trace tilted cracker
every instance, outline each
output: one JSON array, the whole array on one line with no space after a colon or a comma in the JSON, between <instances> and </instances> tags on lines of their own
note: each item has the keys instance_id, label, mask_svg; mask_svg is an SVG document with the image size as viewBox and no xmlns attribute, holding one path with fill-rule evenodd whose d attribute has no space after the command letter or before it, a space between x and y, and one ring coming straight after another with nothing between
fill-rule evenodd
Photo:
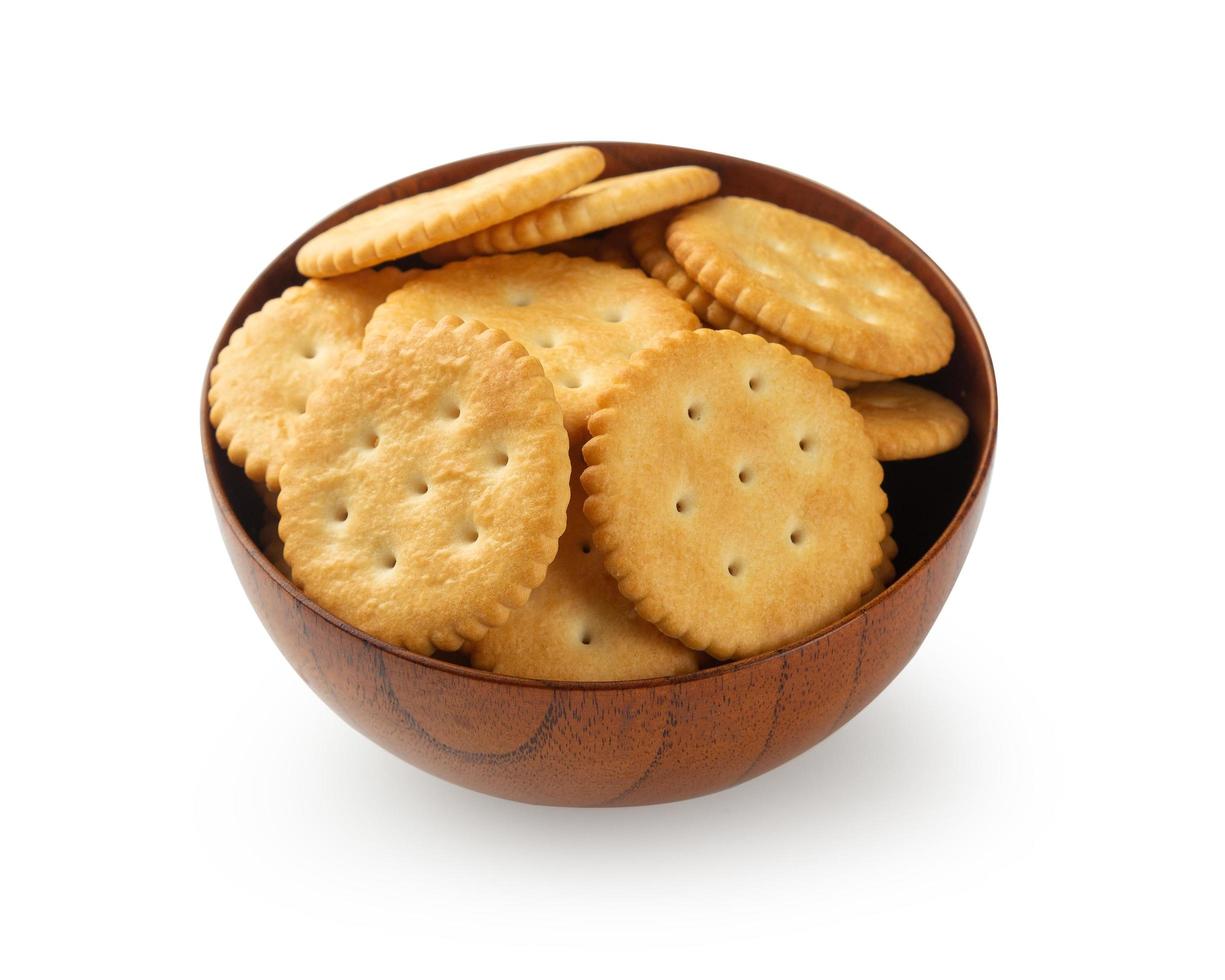
<instances>
[{"instance_id":1,"label":"tilted cracker","mask_svg":"<svg viewBox=\"0 0 1225 980\"><path fill-rule=\"evenodd\" d=\"M886 557L873 570L873 581L870 587L863 595L860 601L861 605L869 601L882 593L896 578L896 570L890 558ZM886 538L884 544L890 543L892 539Z\"/></svg>"},{"instance_id":2,"label":"tilted cracker","mask_svg":"<svg viewBox=\"0 0 1225 980\"><path fill-rule=\"evenodd\" d=\"M619 227L604 235L592 235L560 241L531 250L543 254L558 253L574 258L583 257L611 263L623 268L638 268L638 264L630 253L622 232Z\"/></svg>"},{"instance_id":3,"label":"tilted cracker","mask_svg":"<svg viewBox=\"0 0 1225 980\"><path fill-rule=\"evenodd\" d=\"M309 394L346 354L361 347L366 323L385 297L405 283L406 273L390 268L323 280L308 280L304 285L291 287L246 319L222 351L212 372L209 394L210 416L218 441L232 462L244 468L248 477L275 490L282 459L297 418L303 413Z\"/></svg>"},{"instance_id":4,"label":"tilted cracker","mask_svg":"<svg viewBox=\"0 0 1225 980\"><path fill-rule=\"evenodd\" d=\"M908 270L863 240L828 223L764 201L741 197L720 197L688 207L668 226L667 246L687 274L725 306L769 331L846 365L893 377L933 372L948 362L955 341L950 319L930 293Z\"/></svg>"},{"instance_id":5,"label":"tilted cracker","mask_svg":"<svg viewBox=\"0 0 1225 980\"><path fill-rule=\"evenodd\" d=\"M637 354L590 419L582 484L589 495L585 508L607 568L641 616L694 649L705 649L721 660L770 650L810 635L856 606L872 582L884 538L882 472L860 418L824 372L759 337L728 331L701 330L670 336Z\"/></svg>"},{"instance_id":6,"label":"tilted cracker","mask_svg":"<svg viewBox=\"0 0 1225 980\"><path fill-rule=\"evenodd\" d=\"M883 516L886 530L886 536L882 542L882 560L873 570L873 583L861 599L861 604L866 602L883 592L896 578L896 569L893 562L898 553L898 545L892 536L893 522L890 515L887 511Z\"/></svg>"},{"instance_id":7,"label":"tilted cracker","mask_svg":"<svg viewBox=\"0 0 1225 980\"><path fill-rule=\"evenodd\" d=\"M719 177L714 171L699 166L678 166L603 179L583 186L535 210L426 252L425 258L432 262L443 262L474 255L514 252L584 235L707 197L719 189Z\"/></svg>"},{"instance_id":8,"label":"tilted cracker","mask_svg":"<svg viewBox=\"0 0 1225 980\"><path fill-rule=\"evenodd\" d=\"M641 219L629 226L629 247L637 261L648 275L663 283L672 293L688 303L702 321L710 327L760 335L769 342L780 344L792 353L802 356L830 375L838 387L848 387L845 383L875 380L889 380L887 376L843 365L774 334L722 305L690 277L667 249L666 242L667 227L676 214L671 211Z\"/></svg>"},{"instance_id":9,"label":"tilted cracker","mask_svg":"<svg viewBox=\"0 0 1225 980\"><path fill-rule=\"evenodd\" d=\"M624 271L606 263L554 254L523 253L471 259L414 275L374 313L366 336L377 335L390 325L454 313L500 328L539 359L555 388L571 437L580 438L598 398L634 352L668 331L697 328L698 322L691 309L637 269Z\"/></svg>"},{"instance_id":10,"label":"tilted cracker","mask_svg":"<svg viewBox=\"0 0 1225 980\"><path fill-rule=\"evenodd\" d=\"M383 640L425 655L435 649L452 650L502 624L543 579L565 525L569 471L568 443L553 392L537 361L499 330L452 316L387 330L372 338L313 394L283 465L279 530L294 580L308 595L339 618Z\"/></svg>"},{"instance_id":11,"label":"tilted cracker","mask_svg":"<svg viewBox=\"0 0 1225 980\"><path fill-rule=\"evenodd\" d=\"M866 429L876 448L877 458L885 461L924 458L954 449L963 441L968 432L969 422L967 415L959 406L936 392L909 383L895 382L862 385L851 394L851 405L863 416Z\"/></svg>"},{"instance_id":12,"label":"tilted cracker","mask_svg":"<svg viewBox=\"0 0 1225 980\"><path fill-rule=\"evenodd\" d=\"M528 212L592 180L604 169L603 155L593 147L573 145L512 162L456 184L404 198L361 213L315 236L298 250L297 265L304 276L334 276L413 254Z\"/></svg>"},{"instance_id":13,"label":"tilted cracker","mask_svg":"<svg viewBox=\"0 0 1225 980\"><path fill-rule=\"evenodd\" d=\"M558 552L544 580L523 608L513 612L507 622L471 646L472 663L475 667L514 676L573 681L627 680L689 673L698 669L699 655L640 618L604 569L601 557L592 544L592 530L581 509L585 498L577 477L583 466L581 458L572 461L571 497L567 517L567 527L558 544Z\"/></svg>"}]
</instances>

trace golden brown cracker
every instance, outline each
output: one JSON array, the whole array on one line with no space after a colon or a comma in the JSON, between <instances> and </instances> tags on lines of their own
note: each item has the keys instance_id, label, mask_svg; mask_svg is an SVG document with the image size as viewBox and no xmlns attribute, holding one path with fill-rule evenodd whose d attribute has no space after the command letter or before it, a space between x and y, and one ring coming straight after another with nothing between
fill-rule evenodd
<instances>
[{"instance_id":1,"label":"golden brown cracker","mask_svg":"<svg viewBox=\"0 0 1225 980\"><path fill-rule=\"evenodd\" d=\"M343 620L387 642L425 655L435 649L452 650L502 624L543 579L565 525L569 470L568 443L554 394L537 361L499 329L453 317L394 327L371 338L313 393L282 466L279 530L295 582L315 601Z\"/></svg>"},{"instance_id":2,"label":"golden brown cracker","mask_svg":"<svg viewBox=\"0 0 1225 980\"><path fill-rule=\"evenodd\" d=\"M949 317L921 283L901 265L860 238L818 219L760 200L741 197L719 197L685 208L669 226L666 246L687 274L723 305L773 333L845 365L893 377L933 372L948 362L955 339Z\"/></svg>"},{"instance_id":3,"label":"golden brown cracker","mask_svg":"<svg viewBox=\"0 0 1225 980\"><path fill-rule=\"evenodd\" d=\"M374 314L366 335L378 335L389 325L454 313L495 326L524 345L540 362L555 387L571 437L580 438L598 397L636 350L672 330L697 328L698 322L689 307L639 270L621 270L606 263L554 254L523 253L475 258L415 275Z\"/></svg>"},{"instance_id":4,"label":"golden brown cracker","mask_svg":"<svg viewBox=\"0 0 1225 980\"><path fill-rule=\"evenodd\" d=\"M604 568L600 554L593 548L591 528L581 509L585 498L577 476L583 464L581 458L572 461L571 497L567 517L567 527L558 544L558 553L544 580L523 608L513 612L507 622L472 645L472 665L499 673L532 678L575 681L608 681L679 675L697 670L699 655L640 618Z\"/></svg>"},{"instance_id":5,"label":"golden brown cracker","mask_svg":"<svg viewBox=\"0 0 1225 980\"><path fill-rule=\"evenodd\" d=\"M708 326L762 336L767 341L780 344L792 353L802 356L830 375L836 385L845 388L864 380L888 380L884 376L843 365L774 334L721 305L713 296L692 280L666 248L666 230L675 212L666 212L641 219L630 226L629 245L632 253L645 272L662 283L675 295L689 303L699 318Z\"/></svg>"},{"instance_id":6,"label":"golden brown cracker","mask_svg":"<svg viewBox=\"0 0 1225 980\"><path fill-rule=\"evenodd\" d=\"M589 495L585 509L606 566L641 616L694 649L705 649L720 659L744 656L785 645L817 631L857 605L881 559L885 497L880 487L882 473L860 419L823 371L758 337L729 331L675 333L636 355L590 419L582 483Z\"/></svg>"},{"instance_id":7,"label":"golden brown cracker","mask_svg":"<svg viewBox=\"0 0 1225 980\"><path fill-rule=\"evenodd\" d=\"M210 416L218 441L232 462L244 468L247 476L276 490L280 466L293 429L306 404L309 394L346 354L361 347L365 327L376 307L405 281L406 274L393 268L378 271L365 271L328 280L308 280L304 285L291 287L246 319L220 354L212 372L209 394Z\"/></svg>"},{"instance_id":8,"label":"golden brown cracker","mask_svg":"<svg viewBox=\"0 0 1225 980\"><path fill-rule=\"evenodd\" d=\"M587 184L535 210L428 251L425 256L428 261L443 262L470 256L519 251L577 237L625 223L652 213L701 199L717 192L720 180L714 171L698 166L679 166L607 178Z\"/></svg>"},{"instance_id":9,"label":"golden brown cracker","mask_svg":"<svg viewBox=\"0 0 1225 980\"><path fill-rule=\"evenodd\" d=\"M933 391L909 383L895 382L861 385L851 395L851 405L863 416L866 429L876 448L877 458L886 461L924 458L954 449L964 440L969 428L969 420L964 411L950 400Z\"/></svg>"},{"instance_id":10,"label":"golden brown cracker","mask_svg":"<svg viewBox=\"0 0 1225 980\"><path fill-rule=\"evenodd\" d=\"M529 212L589 182L604 169L603 153L590 146L571 146L518 160L453 185L412 195L355 216L320 233L303 245L296 258L300 273L311 276L331 276L362 269L419 252Z\"/></svg>"}]
</instances>

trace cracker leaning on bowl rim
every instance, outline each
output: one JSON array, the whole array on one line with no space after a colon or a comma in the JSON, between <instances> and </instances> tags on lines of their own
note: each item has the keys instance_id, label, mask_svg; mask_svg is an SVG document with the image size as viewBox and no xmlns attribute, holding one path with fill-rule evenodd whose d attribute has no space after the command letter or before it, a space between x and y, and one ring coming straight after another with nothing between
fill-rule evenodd
<instances>
[{"instance_id":1,"label":"cracker leaning on bowl rim","mask_svg":"<svg viewBox=\"0 0 1225 980\"><path fill-rule=\"evenodd\" d=\"M361 213L320 233L303 245L297 256L297 267L303 275L328 276L349 272L413 254L528 212L590 181L604 169L603 153L590 146L571 146L520 159L458 183L407 197Z\"/></svg>"},{"instance_id":2,"label":"cracker leaning on bowl rim","mask_svg":"<svg viewBox=\"0 0 1225 980\"><path fill-rule=\"evenodd\" d=\"M628 235L631 252L648 275L663 283L675 295L689 303L702 321L713 328L735 330L742 333L758 334L768 341L786 347L790 352L804 357L831 376L837 386L847 387L846 382L889 380L888 376L843 365L774 334L722 305L690 277L668 250L666 244L667 228L676 212L666 212L641 219L630 226Z\"/></svg>"},{"instance_id":3,"label":"cracker leaning on bowl rim","mask_svg":"<svg viewBox=\"0 0 1225 980\"><path fill-rule=\"evenodd\" d=\"M231 461L242 467L249 478L276 491L283 457L297 419L304 411L309 394L348 352L360 348L366 325L377 306L406 280L406 272L390 268L323 280L308 280L303 286L293 286L248 317L220 353L209 379L210 419L219 442Z\"/></svg>"},{"instance_id":4,"label":"cracker leaning on bowl rim","mask_svg":"<svg viewBox=\"0 0 1225 980\"><path fill-rule=\"evenodd\" d=\"M716 193L719 187L719 177L712 169L696 166L679 166L633 173L589 183L533 211L428 251L424 256L427 261L441 263L473 255L520 251L610 228L655 212L692 202Z\"/></svg>"},{"instance_id":5,"label":"cracker leaning on bowl rim","mask_svg":"<svg viewBox=\"0 0 1225 980\"><path fill-rule=\"evenodd\" d=\"M934 391L912 384L896 381L862 386L851 394L851 405L863 416L866 430L876 447L876 458L889 461L924 458L955 449L965 439L969 428L969 418L958 405Z\"/></svg>"},{"instance_id":6,"label":"cracker leaning on bowl rim","mask_svg":"<svg viewBox=\"0 0 1225 980\"><path fill-rule=\"evenodd\" d=\"M522 253L468 259L434 270L418 271L373 314L366 337L377 336L390 324L456 313L504 330L538 359L555 388L572 439L585 439L586 422L598 398L635 351L669 331L696 329L699 324L691 309L638 269L621 269L604 262L555 254Z\"/></svg>"},{"instance_id":7,"label":"cracker leaning on bowl rim","mask_svg":"<svg viewBox=\"0 0 1225 980\"><path fill-rule=\"evenodd\" d=\"M589 495L585 509L607 569L641 616L689 646L726 660L774 649L813 633L859 604L881 559L886 499L881 487L882 472L858 415L825 375L806 361L756 336L726 331L701 330L671 335L636 355L590 419L582 484Z\"/></svg>"},{"instance_id":8,"label":"cracker leaning on bowl rim","mask_svg":"<svg viewBox=\"0 0 1225 980\"><path fill-rule=\"evenodd\" d=\"M282 467L279 532L294 580L306 594L339 618L389 643L426 655L436 649L453 650L504 623L543 579L565 525L569 478L568 442L553 391L538 362L500 330L450 315L439 320L386 326L313 393Z\"/></svg>"},{"instance_id":9,"label":"cracker leaning on bowl rim","mask_svg":"<svg viewBox=\"0 0 1225 980\"><path fill-rule=\"evenodd\" d=\"M955 340L948 314L909 271L862 239L816 218L754 198L720 197L686 207L669 226L666 245L687 274L725 306L765 329L843 364L894 377L931 373L943 366L950 358Z\"/></svg>"}]
</instances>

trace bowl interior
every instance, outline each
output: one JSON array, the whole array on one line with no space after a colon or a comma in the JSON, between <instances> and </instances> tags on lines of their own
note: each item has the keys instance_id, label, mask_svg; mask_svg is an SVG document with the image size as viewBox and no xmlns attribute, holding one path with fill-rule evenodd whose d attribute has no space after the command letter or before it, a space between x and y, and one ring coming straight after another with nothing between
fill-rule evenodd
<instances>
[{"instance_id":1,"label":"bowl interior","mask_svg":"<svg viewBox=\"0 0 1225 980\"><path fill-rule=\"evenodd\" d=\"M933 262L905 236L868 210L824 186L766 165L703 151L645 144L595 142L608 160L604 176L688 163L702 164L720 172L723 194L757 197L818 217L863 238L913 272L950 314L958 341L949 365L918 382L941 392L962 406L971 419L970 435L957 450L924 460L885 463L885 485L900 553L894 563L899 577L889 590L901 587L907 571L922 562L986 478L994 445L996 418L995 383L988 350L974 316L956 288ZM554 147L538 146L507 150L448 164L396 182L362 197L310 228L282 252L251 285L228 318L209 361L209 371L232 332L267 301L302 280L293 263L299 246L319 231L366 209L415 193L450 184L501 164ZM255 552L264 504L241 470L230 462L213 437L208 418L206 374L202 424L206 467L222 514L240 524ZM311 602L265 561L266 569L304 602ZM416 257L396 263L406 269L422 265ZM413 654L386 647L401 656L433 662ZM468 669L440 663L442 669ZM713 669L731 669L734 663Z\"/></svg>"}]
</instances>

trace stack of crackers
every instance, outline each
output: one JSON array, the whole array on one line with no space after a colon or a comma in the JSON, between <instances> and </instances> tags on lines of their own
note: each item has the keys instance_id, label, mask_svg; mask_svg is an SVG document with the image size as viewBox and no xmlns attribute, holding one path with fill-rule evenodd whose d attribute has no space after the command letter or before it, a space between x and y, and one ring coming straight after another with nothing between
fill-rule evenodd
<instances>
[{"instance_id":1,"label":"stack of crackers","mask_svg":"<svg viewBox=\"0 0 1225 980\"><path fill-rule=\"evenodd\" d=\"M953 353L953 330L941 306L909 272L864 241L831 225L761 200L717 195L720 176L706 167L684 166L599 179L605 160L597 149L578 145L528 157L458 184L395 201L334 226L303 245L296 260L305 280L251 315L219 355L208 398L219 444L266 494L269 515L260 546L308 596L339 618L387 643L424 655L457 650L476 667L517 676L579 681L674 675L795 644L887 588L896 552L880 463L952 450L965 438L969 423L959 407L929 389L897 379L939 370Z\"/></svg>"}]
</instances>

